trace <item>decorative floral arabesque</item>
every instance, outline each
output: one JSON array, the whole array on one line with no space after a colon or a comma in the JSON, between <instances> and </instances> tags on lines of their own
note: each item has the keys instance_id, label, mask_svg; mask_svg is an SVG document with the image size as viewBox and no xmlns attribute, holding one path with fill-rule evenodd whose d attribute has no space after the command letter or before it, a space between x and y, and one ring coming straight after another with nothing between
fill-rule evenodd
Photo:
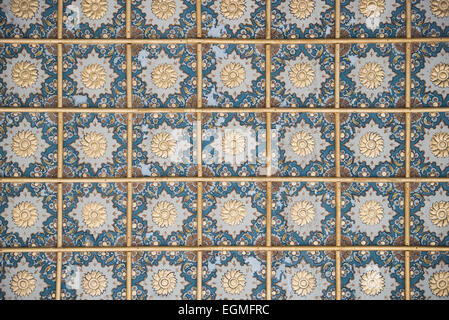
<instances>
[{"instance_id":1,"label":"decorative floral arabesque","mask_svg":"<svg viewBox=\"0 0 449 320\"><path fill-rule=\"evenodd\" d=\"M192 107L196 106L197 100L197 92L196 47L191 45L145 45L133 47L133 106L138 107L160 108L161 107Z\"/></svg>"},{"instance_id":2,"label":"decorative floral arabesque","mask_svg":"<svg viewBox=\"0 0 449 320\"><path fill-rule=\"evenodd\" d=\"M449 35L449 7L447 1L443 0L417 0L412 2L412 9L414 13L412 17L412 27L417 36L428 37L437 37L435 36L446 37Z\"/></svg>"},{"instance_id":3,"label":"decorative floral arabesque","mask_svg":"<svg viewBox=\"0 0 449 320\"><path fill-rule=\"evenodd\" d=\"M256 45L211 45L203 48L203 100L205 106L214 107L261 107L265 106L265 50L264 46Z\"/></svg>"},{"instance_id":4,"label":"decorative floral arabesque","mask_svg":"<svg viewBox=\"0 0 449 320\"><path fill-rule=\"evenodd\" d=\"M272 70L272 105L280 107L324 107L330 104L334 104L333 100L334 96L334 50L333 46L316 45L282 45L273 47Z\"/></svg>"}]
</instances>

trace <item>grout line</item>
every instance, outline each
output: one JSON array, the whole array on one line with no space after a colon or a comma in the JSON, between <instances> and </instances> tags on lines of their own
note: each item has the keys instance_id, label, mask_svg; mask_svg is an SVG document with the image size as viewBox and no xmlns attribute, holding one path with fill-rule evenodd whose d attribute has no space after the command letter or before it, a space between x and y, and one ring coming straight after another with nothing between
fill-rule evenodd
<instances>
[{"instance_id":1,"label":"grout line","mask_svg":"<svg viewBox=\"0 0 449 320\"><path fill-rule=\"evenodd\" d=\"M103 38L97 39L93 38L87 39L58 39L54 38L50 39L42 38L0 38L0 44L70 44L100 45L117 44L196 44L200 43L205 44L268 44L277 45L284 44L288 45L299 44L367 44L373 43L376 44L380 43L384 44L405 43L440 43L449 42L449 37L442 37L422 38L417 38L329 38L306 38L284 39L256 39L204 38L172 39L174 38L162 39L154 39L112 38L107 39Z\"/></svg>"},{"instance_id":2,"label":"grout line","mask_svg":"<svg viewBox=\"0 0 449 320\"><path fill-rule=\"evenodd\" d=\"M405 64L405 107L410 110L411 107L411 62L412 64L411 55L411 43L406 43L405 46L406 51ZM405 183L404 188L404 244L409 247L410 244L410 183ZM411 154L411 114L407 113L405 116L405 174L406 178L410 178ZM405 299L410 300L410 251L405 251L404 265L405 289ZM406 35L407 39L411 39L411 0L406 0Z\"/></svg>"},{"instance_id":3,"label":"grout line","mask_svg":"<svg viewBox=\"0 0 449 320\"><path fill-rule=\"evenodd\" d=\"M406 109L396 108L360 108L356 107L352 108L312 108L308 107L298 108L279 107L247 108L231 108L217 107L195 108L83 108L79 107L67 108L18 107L0 107L0 112L20 113L24 112L31 113L49 113L53 112L68 113L102 113L100 114L115 113L117 114L122 113L144 114L151 113L262 113L309 113L313 114L322 113L359 113L363 114L370 113L401 113L405 114L422 113L438 113L449 112L449 107L410 108Z\"/></svg>"},{"instance_id":4,"label":"grout line","mask_svg":"<svg viewBox=\"0 0 449 320\"><path fill-rule=\"evenodd\" d=\"M31 253L40 252L40 253L85 252L159 252L163 251L176 252L180 251L185 252L224 251L248 251L252 252L261 251L265 252L270 251L335 251L339 252L354 251L399 251L422 252L426 251L437 252L449 252L449 246L362 246L273 246L269 247L265 246L160 246L156 247L150 246L121 246L77 247L0 247L0 254L9 253Z\"/></svg>"},{"instance_id":5,"label":"grout line","mask_svg":"<svg viewBox=\"0 0 449 320\"><path fill-rule=\"evenodd\" d=\"M197 39L200 39L202 36L202 1L200 0L196 0L196 19L197 35Z\"/></svg>"}]
</instances>

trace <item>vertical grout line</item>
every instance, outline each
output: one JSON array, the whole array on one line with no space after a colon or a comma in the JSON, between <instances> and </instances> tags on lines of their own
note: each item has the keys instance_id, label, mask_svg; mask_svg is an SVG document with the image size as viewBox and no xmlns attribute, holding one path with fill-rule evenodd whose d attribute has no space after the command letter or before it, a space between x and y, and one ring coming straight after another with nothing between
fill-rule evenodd
<instances>
[{"instance_id":1,"label":"vertical grout line","mask_svg":"<svg viewBox=\"0 0 449 320\"><path fill-rule=\"evenodd\" d=\"M410 183L406 182L404 188L404 246L410 246ZM411 149L410 145L411 143L411 114L406 112L405 117L405 174L406 178L410 178ZM411 43L406 43L405 80L405 94L406 108L411 108ZM405 270L404 274L405 280L405 299L410 301L410 251L405 251ZM406 0L406 35L407 39L411 39L411 0Z\"/></svg>"},{"instance_id":2,"label":"vertical grout line","mask_svg":"<svg viewBox=\"0 0 449 320\"><path fill-rule=\"evenodd\" d=\"M266 246L271 248L272 242L272 182L267 182L266 187ZM267 111L265 115L266 121L266 176L271 176L272 172L272 132L271 128L272 120L272 114ZM265 47L265 71L266 77L265 82L266 102L265 104L266 108L271 108L271 45L267 44ZM272 251L268 250L266 253L266 300L272 300ZM271 39L271 0L266 0L266 39Z\"/></svg>"},{"instance_id":3,"label":"vertical grout line","mask_svg":"<svg viewBox=\"0 0 449 320\"><path fill-rule=\"evenodd\" d=\"M132 247L132 223L133 201L133 182L127 182L127 211L126 234L126 247ZM132 44L126 44L126 72L127 108L132 108ZM127 116L127 176L128 178L132 177L132 168L133 150L132 146L133 142L133 114L131 111ZM132 300L132 252L126 252L126 300ZM126 38L130 39L131 37L132 0L126 0Z\"/></svg>"},{"instance_id":4,"label":"vertical grout line","mask_svg":"<svg viewBox=\"0 0 449 320\"><path fill-rule=\"evenodd\" d=\"M63 185L61 181L57 185L57 247L60 248L63 246ZM63 45L58 43L57 48L57 104L58 108L63 108ZM57 150L57 178L63 178L63 135L64 113L60 112L58 114L58 127ZM56 276L55 299L60 301L61 297L62 275L62 252L57 252L56 272ZM58 0L57 15L57 38L62 40L63 34L63 0Z\"/></svg>"},{"instance_id":5,"label":"vertical grout line","mask_svg":"<svg viewBox=\"0 0 449 320\"><path fill-rule=\"evenodd\" d=\"M202 214L203 208L203 182L197 182L197 245L202 246L202 236L203 218ZM203 71L202 44L198 42L197 47L197 108L202 108ZM202 167L202 113L197 112L196 117L196 125L197 151L196 149L197 157L197 176L201 178L203 174ZM202 261L203 256L200 250L197 254L197 300L202 300ZM197 38L202 38L202 0L196 0L196 14Z\"/></svg>"},{"instance_id":6,"label":"vertical grout line","mask_svg":"<svg viewBox=\"0 0 449 320\"><path fill-rule=\"evenodd\" d=\"M336 246L341 247L341 182L337 182L335 185L335 205L336 209L335 214ZM341 161L340 138L340 114L335 112L335 131L334 135L335 143L335 153L334 157L335 165L335 177L341 177L341 166L340 161ZM336 109L340 108L340 44L335 44L334 80L334 88L335 96L334 101ZM341 255L340 251L335 251L335 282L336 292L335 294L336 300L341 300ZM340 25L341 15L340 0L336 0L335 5L335 37L336 39L340 38Z\"/></svg>"}]
</instances>

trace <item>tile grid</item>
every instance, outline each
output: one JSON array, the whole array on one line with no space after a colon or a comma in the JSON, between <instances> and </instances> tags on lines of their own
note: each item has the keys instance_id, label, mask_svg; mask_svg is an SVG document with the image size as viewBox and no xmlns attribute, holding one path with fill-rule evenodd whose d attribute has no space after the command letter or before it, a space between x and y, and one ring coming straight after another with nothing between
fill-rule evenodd
<instances>
[{"instance_id":1,"label":"tile grid","mask_svg":"<svg viewBox=\"0 0 449 320\"><path fill-rule=\"evenodd\" d=\"M334 112L336 121L335 128L335 162L336 172L335 177L311 179L307 177L295 177L294 179L271 177L271 112L311 112L309 108L305 109L285 110L281 108L271 108L271 91L269 85L271 81L271 44L292 43L290 40L272 40L270 34L271 12L271 3L267 1L267 31L265 40L201 39L201 0L197 0L197 39L141 40L131 39L131 0L126 1L126 39L111 39L105 43L126 44L127 60L127 110L95 110L76 108L62 108L63 71L62 66L63 43L83 43L90 44L99 40L94 39L62 40L63 0L58 0L58 38L55 42L57 46L58 62L57 66L58 110L43 109L42 112L58 112L58 165L57 178L45 178L31 179L35 182L44 182L57 183L58 191L57 248L1 248L0 252L48 252L57 253L56 291L56 299L61 299L62 259L63 252L100 251L127 252L127 299L132 298L131 275L131 253L149 249L144 247L132 246L132 182L169 181L187 181L198 182L198 247L165 247L151 248L156 251L198 251L198 261L197 298L201 300L201 253L206 250L262 250L267 252L267 299L271 299L271 258L272 250L317 250L315 246L276 247L271 245L271 183L275 181L334 181L336 185L336 246L320 246L319 250L336 252L336 298L341 300L340 252L358 250L400 250L405 252L405 298L410 300L410 251L427 251L429 247L418 247L410 246L410 183L426 181L431 182L448 182L449 178L410 178L410 135L411 113L424 112L446 112L449 108L411 108L411 44L424 41L447 42L447 38L411 38L411 1L406 0L406 39L339 39L340 31L340 0L335 2L335 39L312 41L305 39L295 39L293 43L335 43L335 49L335 110L327 109L323 112ZM162 177L137 179L132 177L132 121L134 113L159 112L197 112L197 140L201 142L201 114L213 110L224 110L219 108L205 108L201 110L201 94L202 64L201 49L202 43L263 43L266 47L266 101L267 137L267 177L243 178L222 177L204 178L201 171L201 143L198 144L198 174L196 178ZM346 112L362 112L362 110L351 108L339 108L340 72L339 59L341 43L380 43L404 43L406 47L405 77L406 89L406 110L375 109L363 110L363 112L392 112L405 113L405 178L340 178L340 114ZM145 110L133 109L132 104L132 82L131 43L197 43L197 65L198 71L197 86L198 104L196 109ZM267 239L265 247L201 247L202 182L207 181L231 181L261 181L267 183ZM126 182L128 187L127 206L127 239L126 247L110 248L63 248L62 217L63 205L62 199L63 183L76 182ZM65 112L83 112L128 113L127 178L90 178L68 179L63 177L63 117ZM404 182L405 188L404 218L405 230L404 246L361 246L341 247L341 182L371 182L375 181ZM42 43L43 39L0 39L0 43ZM1 108L0 112L40 112L38 108ZM1 178L0 182L29 182L30 178ZM236 110L232 108L232 112L256 112L255 109ZM433 251L448 251L447 247L432 248Z\"/></svg>"}]
</instances>

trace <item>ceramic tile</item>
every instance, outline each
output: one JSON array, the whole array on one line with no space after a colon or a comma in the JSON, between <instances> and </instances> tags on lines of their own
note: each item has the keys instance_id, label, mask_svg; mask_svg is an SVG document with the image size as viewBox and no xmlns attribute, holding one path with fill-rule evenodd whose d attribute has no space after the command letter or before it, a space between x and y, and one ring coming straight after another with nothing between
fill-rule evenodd
<instances>
[{"instance_id":1,"label":"ceramic tile","mask_svg":"<svg viewBox=\"0 0 449 320\"><path fill-rule=\"evenodd\" d=\"M318 251L308 252L284 251L286 252L273 252L272 280L273 283L272 300L335 300L336 293L335 286L335 253Z\"/></svg>"},{"instance_id":2,"label":"ceramic tile","mask_svg":"<svg viewBox=\"0 0 449 320\"><path fill-rule=\"evenodd\" d=\"M405 287L404 276L405 272L404 261L404 253L396 251L353 251L342 253L342 299L347 300L405 300Z\"/></svg>"},{"instance_id":3,"label":"ceramic tile","mask_svg":"<svg viewBox=\"0 0 449 320\"><path fill-rule=\"evenodd\" d=\"M132 62L133 80L133 107L140 107L159 108L172 107L195 107L197 102L197 90L196 47L192 45L143 45L143 46L133 46L133 58Z\"/></svg>"},{"instance_id":4,"label":"ceramic tile","mask_svg":"<svg viewBox=\"0 0 449 320\"><path fill-rule=\"evenodd\" d=\"M413 29L413 36L418 37L437 37L435 36L447 37L449 33L449 13L447 4L445 1L427 0L411 0L412 18L411 24Z\"/></svg>"},{"instance_id":5,"label":"ceramic tile","mask_svg":"<svg viewBox=\"0 0 449 320\"><path fill-rule=\"evenodd\" d=\"M182 252L159 252L145 252L133 254L132 273L132 299L139 300L196 300L197 291L197 254L188 251Z\"/></svg>"},{"instance_id":6,"label":"ceramic tile","mask_svg":"<svg viewBox=\"0 0 449 320\"><path fill-rule=\"evenodd\" d=\"M272 52L272 79L271 83L272 105L279 107L325 107L334 106L335 91L334 86L334 46L330 45L274 45Z\"/></svg>"},{"instance_id":7,"label":"ceramic tile","mask_svg":"<svg viewBox=\"0 0 449 320\"><path fill-rule=\"evenodd\" d=\"M336 230L335 219L335 185L330 183L285 183L272 183L273 202L272 207L272 242L281 245L335 245L335 234Z\"/></svg>"},{"instance_id":8,"label":"ceramic tile","mask_svg":"<svg viewBox=\"0 0 449 320\"><path fill-rule=\"evenodd\" d=\"M266 296L266 254L263 252L213 251L203 253L202 275L203 289L202 298L206 300L263 300Z\"/></svg>"},{"instance_id":9,"label":"ceramic tile","mask_svg":"<svg viewBox=\"0 0 449 320\"><path fill-rule=\"evenodd\" d=\"M398 113L392 114L382 113L378 114L368 113L363 113L357 114L353 113L341 115L341 154L342 176L353 177L400 177L404 176L405 156L404 146L405 142L405 115Z\"/></svg>"},{"instance_id":10,"label":"ceramic tile","mask_svg":"<svg viewBox=\"0 0 449 320\"><path fill-rule=\"evenodd\" d=\"M1 44L0 47L0 106L7 107L57 107L57 82L56 67L57 63L56 50L56 46L48 45L29 45L7 44Z\"/></svg>"},{"instance_id":11,"label":"ceramic tile","mask_svg":"<svg viewBox=\"0 0 449 320\"><path fill-rule=\"evenodd\" d=\"M262 45L226 45L208 45L203 48L203 105L209 107L265 107L265 47Z\"/></svg>"},{"instance_id":12,"label":"ceramic tile","mask_svg":"<svg viewBox=\"0 0 449 320\"><path fill-rule=\"evenodd\" d=\"M202 26L204 37L215 38L242 38L246 39L265 38L266 18L266 4L265 0L204 0L201 7L202 13Z\"/></svg>"}]
</instances>

